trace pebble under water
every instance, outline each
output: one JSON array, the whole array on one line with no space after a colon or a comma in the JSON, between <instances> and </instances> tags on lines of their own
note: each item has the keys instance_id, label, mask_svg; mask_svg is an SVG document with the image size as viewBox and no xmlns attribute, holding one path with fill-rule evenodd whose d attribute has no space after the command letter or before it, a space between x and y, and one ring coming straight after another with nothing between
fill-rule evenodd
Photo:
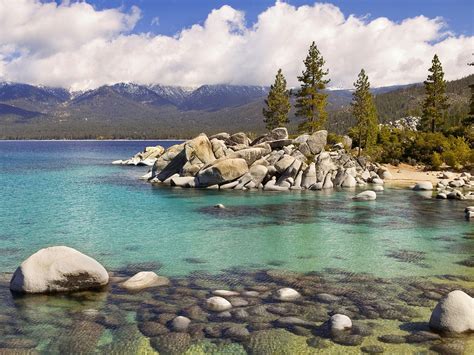
<instances>
[{"instance_id":1,"label":"pebble under water","mask_svg":"<svg viewBox=\"0 0 474 355\"><path fill-rule=\"evenodd\" d=\"M474 353L474 335L436 334L427 327L431 311L442 296L457 288L474 296L474 229L472 223L464 220L465 201L438 201L422 193L388 187L374 202L356 203L350 199L355 191L305 192L278 193L171 189L155 187L137 180L147 169L112 166L110 161L130 156L152 142L0 142L0 300L0 353L159 353L290 354L323 353L434 353L451 354ZM20 263L37 250L50 245L69 245L91 256L103 264L111 273L111 284L100 292L81 292L73 294L23 296L12 294L9 289L10 275ZM171 285L130 293L119 287L119 283L135 273L149 270L171 278ZM235 290L240 294L229 300L235 305L229 312L217 313L208 311L203 303L217 289ZM326 321L335 313L347 314L353 321L352 330L330 333ZM304 296L295 302L277 302L272 294L281 287L292 287ZM175 332L170 321L179 315L191 318L191 324L185 332ZM227 209L212 208L222 202Z\"/></svg>"}]
</instances>

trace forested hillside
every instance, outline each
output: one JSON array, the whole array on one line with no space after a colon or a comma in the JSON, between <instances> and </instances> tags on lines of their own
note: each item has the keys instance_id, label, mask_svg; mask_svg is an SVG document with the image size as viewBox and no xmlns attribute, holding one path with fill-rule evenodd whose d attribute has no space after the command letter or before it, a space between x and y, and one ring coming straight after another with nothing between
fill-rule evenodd
<instances>
[{"instance_id":1,"label":"forested hillside","mask_svg":"<svg viewBox=\"0 0 474 355\"><path fill-rule=\"evenodd\" d=\"M253 86L205 85L195 89L155 85L147 86L121 83L109 86L105 86L83 93L70 94L65 89L39 87L23 84L0 83L0 139L25 139L30 138L43 139L120 138L186 138L202 132L215 133L221 131L240 131L260 133L265 130L262 111L268 88ZM424 94L423 84L418 84L405 87L374 88L375 101L381 122L392 121L408 115L419 115ZM329 90L327 129L337 133L345 133L355 123L350 110L351 90ZM474 75L447 83L447 89L450 105L447 115L450 122L454 124L468 113L469 91L468 85L474 82ZM300 121L295 116L293 107L289 115L290 120L289 129L294 131ZM290 101L294 104L294 98Z\"/></svg>"}]
</instances>

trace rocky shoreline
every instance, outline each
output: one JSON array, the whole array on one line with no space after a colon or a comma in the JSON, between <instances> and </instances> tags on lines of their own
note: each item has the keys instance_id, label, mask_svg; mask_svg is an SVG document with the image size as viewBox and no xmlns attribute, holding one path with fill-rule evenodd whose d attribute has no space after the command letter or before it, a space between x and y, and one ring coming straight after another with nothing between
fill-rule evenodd
<instances>
[{"instance_id":1,"label":"rocky shoreline","mask_svg":"<svg viewBox=\"0 0 474 355\"><path fill-rule=\"evenodd\" d=\"M232 134L222 133L208 137L204 133L181 144L171 146L166 150L159 146L146 148L144 152L139 153L129 160L112 162L116 164L150 165L154 159L152 170L143 178L155 184L183 187L190 187L214 189L232 189L237 190L260 189L268 191L281 191L306 189L315 190L330 189L338 187L351 188L370 185L382 187L385 179L391 179L390 172L378 164L371 163L362 158L355 158L348 151L353 143L346 135L342 141L329 147L327 141L328 133L324 130L290 139L286 128L277 128L266 134L251 141L244 132Z\"/></svg>"},{"instance_id":2,"label":"rocky shoreline","mask_svg":"<svg viewBox=\"0 0 474 355\"><path fill-rule=\"evenodd\" d=\"M311 190L325 190L337 188L356 188L369 189L375 192L383 191L385 182L389 182L391 186L406 186L406 174L403 173L404 180L397 180L400 170L396 171L378 163L373 163L362 157L355 157L351 152L352 140L345 135L339 143L328 146L328 132L323 130L310 134L303 134L293 139L289 138L286 128L277 128L272 131L253 140L249 139L245 133L241 132L233 134L221 133L208 137L204 133L192 139L165 149L161 146L147 147L130 159L114 161L115 165L145 165L151 167L150 171L141 178L157 185L190 188L199 188L225 190L249 190L258 189L266 191ZM432 191L435 198L442 199L474 200L474 176L467 172L459 173L449 172L437 173L431 172L426 173L430 179L425 181L421 172L412 174L419 180L417 184L407 186L417 191Z\"/></svg>"},{"instance_id":3,"label":"rocky shoreline","mask_svg":"<svg viewBox=\"0 0 474 355\"><path fill-rule=\"evenodd\" d=\"M279 350L283 353L348 352L353 350L366 353L430 351L443 354L460 354L473 349L474 313L474 301L472 297L472 277L441 275L434 280L413 278L385 279L366 274L330 269L321 272L301 273L271 269L248 271L234 269L219 275L197 272L187 277L167 278L148 271L132 275L127 268L111 273L101 290L87 291L98 286L93 282L83 283L103 267L92 263L87 266L77 264L78 258L88 257L82 254L66 259L60 257L63 250L55 249L51 270L43 270L41 277L52 285L58 285L58 280L75 292L25 296L5 292L6 281L1 283L0 296L4 305L15 304L14 310L8 307L0 320L6 336L0 342L0 350L31 350L39 346L39 342L24 323L33 326L35 322L50 323L53 330L59 327L54 336L41 335L48 340L47 351L64 351L86 353L97 351L129 351L132 343L140 353L151 353L155 350L165 354L212 352L264 354ZM21 264L20 268L27 280L34 264L40 263L46 249L42 249ZM58 301L66 297L79 301L81 305L76 309L70 307L62 308L68 313L58 319ZM105 331L112 333L114 338L108 342L99 342ZM42 307L49 304L57 311L47 313ZM134 316L133 324L126 320L131 311ZM68 272L58 275L59 265ZM13 276L9 287L17 284ZM232 274L231 283L226 273Z\"/></svg>"}]
</instances>

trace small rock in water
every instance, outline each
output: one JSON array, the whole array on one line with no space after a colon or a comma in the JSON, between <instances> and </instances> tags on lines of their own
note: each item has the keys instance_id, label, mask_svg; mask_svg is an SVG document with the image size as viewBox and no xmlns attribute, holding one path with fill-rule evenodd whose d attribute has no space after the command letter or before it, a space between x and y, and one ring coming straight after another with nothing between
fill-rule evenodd
<instances>
[{"instance_id":1,"label":"small rock in water","mask_svg":"<svg viewBox=\"0 0 474 355\"><path fill-rule=\"evenodd\" d=\"M354 201L367 201L376 200L376 194L374 191L368 190L360 193L354 197L353 198Z\"/></svg>"},{"instance_id":2,"label":"small rock in water","mask_svg":"<svg viewBox=\"0 0 474 355\"><path fill-rule=\"evenodd\" d=\"M146 288L162 286L167 285L170 283L169 279L165 277L159 276L155 273L150 271L139 272L120 285L124 288L135 291L141 290Z\"/></svg>"},{"instance_id":3,"label":"small rock in water","mask_svg":"<svg viewBox=\"0 0 474 355\"><path fill-rule=\"evenodd\" d=\"M382 346L376 345L369 345L361 347L361 351L365 353L374 354L382 353L384 352L384 348Z\"/></svg>"},{"instance_id":4,"label":"small rock in water","mask_svg":"<svg viewBox=\"0 0 474 355\"><path fill-rule=\"evenodd\" d=\"M413 186L413 190L418 191L429 191L433 190L433 186L431 182L429 181L422 181L424 182L420 182L416 183L414 187Z\"/></svg>"},{"instance_id":5,"label":"small rock in water","mask_svg":"<svg viewBox=\"0 0 474 355\"><path fill-rule=\"evenodd\" d=\"M212 311L219 312L225 311L231 309L232 307L231 303L224 298L219 296L215 296L206 300L206 305L208 309Z\"/></svg>"},{"instance_id":6,"label":"small rock in water","mask_svg":"<svg viewBox=\"0 0 474 355\"><path fill-rule=\"evenodd\" d=\"M222 204L217 204L213 207L221 209L225 209L225 206Z\"/></svg>"},{"instance_id":7,"label":"small rock in water","mask_svg":"<svg viewBox=\"0 0 474 355\"><path fill-rule=\"evenodd\" d=\"M351 319L347 316L342 314L334 314L330 319L331 329L332 331L336 330L336 331L348 329L352 327L352 323Z\"/></svg>"},{"instance_id":8,"label":"small rock in water","mask_svg":"<svg viewBox=\"0 0 474 355\"><path fill-rule=\"evenodd\" d=\"M216 296L227 297L239 296L239 292L226 290L216 290L212 291L212 294Z\"/></svg>"},{"instance_id":9,"label":"small rock in water","mask_svg":"<svg viewBox=\"0 0 474 355\"><path fill-rule=\"evenodd\" d=\"M373 191L378 192L384 191L384 187L380 185L377 185L373 187Z\"/></svg>"},{"instance_id":10,"label":"small rock in water","mask_svg":"<svg viewBox=\"0 0 474 355\"><path fill-rule=\"evenodd\" d=\"M301 297L300 293L297 291L291 288L284 288L277 290L275 293L275 297L277 300L284 301L292 301L297 299Z\"/></svg>"},{"instance_id":11,"label":"small rock in water","mask_svg":"<svg viewBox=\"0 0 474 355\"><path fill-rule=\"evenodd\" d=\"M186 331L191 321L189 318L183 316L179 316L175 318L174 317L171 324L174 331L181 332Z\"/></svg>"}]
</instances>

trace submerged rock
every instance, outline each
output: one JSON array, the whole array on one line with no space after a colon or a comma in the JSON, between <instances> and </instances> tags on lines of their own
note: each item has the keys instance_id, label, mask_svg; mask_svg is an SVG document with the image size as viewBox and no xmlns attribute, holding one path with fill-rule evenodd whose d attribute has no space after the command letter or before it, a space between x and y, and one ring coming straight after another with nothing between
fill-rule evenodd
<instances>
[{"instance_id":1,"label":"submerged rock","mask_svg":"<svg viewBox=\"0 0 474 355\"><path fill-rule=\"evenodd\" d=\"M439 302L433 311L429 323L430 327L437 330L442 331L456 333L461 333L470 331L474 331L474 299L464 292L460 290L456 290L451 292L439 301Z\"/></svg>"},{"instance_id":2,"label":"submerged rock","mask_svg":"<svg viewBox=\"0 0 474 355\"><path fill-rule=\"evenodd\" d=\"M172 320L171 325L174 331L181 332L183 332L187 330L191 321L189 318L182 316L178 316Z\"/></svg>"},{"instance_id":3,"label":"submerged rock","mask_svg":"<svg viewBox=\"0 0 474 355\"><path fill-rule=\"evenodd\" d=\"M98 288L107 285L109 280L109 275L102 265L92 258L72 248L64 246L55 246L42 249L32 255L21 264L14 273L10 283L10 290L23 293L39 293L62 292L74 291Z\"/></svg>"},{"instance_id":4,"label":"submerged rock","mask_svg":"<svg viewBox=\"0 0 474 355\"><path fill-rule=\"evenodd\" d=\"M161 286L168 285L170 282L168 278L162 276L158 276L156 273L149 271L144 271L136 274L120 285L126 289L136 291L152 287L156 287Z\"/></svg>"},{"instance_id":5,"label":"submerged rock","mask_svg":"<svg viewBox=\"0 0 474 355\"><path fill-rule=\"evenodd\" d=\"M376 194L374 191L368 190L360 193L354 197L353 196L353 200L358 201L365 201L376 200Z\"/></svg>"},{"instance_id":6,"label":"submerged rock","mask_svg":"<svg viewBox=\"0 0 474 355\"><path fill-rule=\"evenodd\" d=\"M217 312L221 312L226 311L232 308L232 307L231 303L224 298L219 296L215 296L206 300L206 305L209 310Z\"/></svg>"}]
</instances>

